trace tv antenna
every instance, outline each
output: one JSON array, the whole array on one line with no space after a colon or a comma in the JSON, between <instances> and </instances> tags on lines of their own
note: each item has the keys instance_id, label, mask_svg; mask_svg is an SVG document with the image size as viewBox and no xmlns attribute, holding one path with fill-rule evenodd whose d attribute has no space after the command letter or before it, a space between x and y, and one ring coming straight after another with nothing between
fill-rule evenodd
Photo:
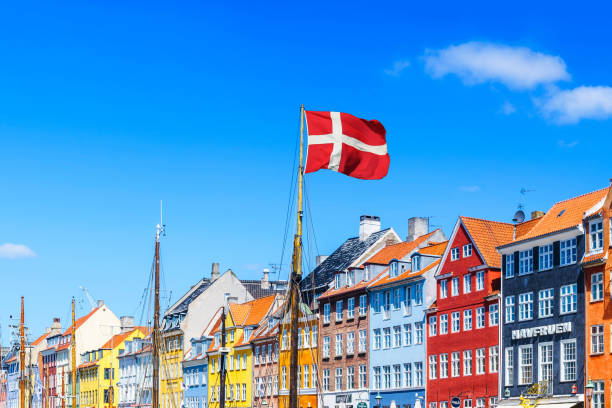
<instances>
[{"instance_id":1,"label":"tv antenna","mask_svg":"<svg viewBox=\"0 0 612 408\"><path fill-rule=\"evenodd\" d=\"M518 209L515 213L512 220L515 223L520 223L524 222L525 218L526 218L524 210L525 206L525 198L527 193L535 191L536 190L528 189L522 187L519 192L520 192L520 200L518 204Z\"/></svg>"}]
</instances>

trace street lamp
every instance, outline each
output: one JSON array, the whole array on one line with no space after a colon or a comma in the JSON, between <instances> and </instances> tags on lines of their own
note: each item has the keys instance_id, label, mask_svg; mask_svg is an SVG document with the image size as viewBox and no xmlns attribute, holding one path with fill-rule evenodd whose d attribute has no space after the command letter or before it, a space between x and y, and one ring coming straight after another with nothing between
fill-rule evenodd
<instances>
[{"instance_id":1,"label":"street lamp","mask_svg":"<svg viewBox=\"0 0 612 408\"><path fill-rule=\"evenodd\" d=\"M585 386L587 401L587 408L590 408L591 406L591 401L593 390L595 387L591 379L589 379L589 381L587 385Z\"/></svg>"},{"instance_id":2,"label":"street lamp","mask_svg":"<svg viewBox=\"0 0 612 408\"><path fill-rule=\"evenodd\" d=\"M506 388L504 392L504 394L505 398L509 398L511 393L510 389L508 388Z\"/></svg>"},{"instance_id":3,"label":"street lamp","mask_svg":"<svg viewBox=\"0 0 612 408\"><path fill-rule=\"evenodd\" d=\"M382 395L381 397L380 393L379 391L375 397L376 402L376 406L380 408L381 407Z\"/></svg>"}]
</instances>

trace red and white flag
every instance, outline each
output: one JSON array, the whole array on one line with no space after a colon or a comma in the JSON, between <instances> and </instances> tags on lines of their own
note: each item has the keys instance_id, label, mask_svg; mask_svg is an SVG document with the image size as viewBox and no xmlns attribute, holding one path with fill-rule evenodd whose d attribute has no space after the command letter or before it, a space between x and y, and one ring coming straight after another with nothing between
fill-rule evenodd
<instances>
[{"instance_id":1,"label":"red and white flag","mask_svg":"<svg viewBox=\"0 0 612 408\"><path fill-rule=\"evenodd\" d=\"M376 120L365 120L346 113L337 112L305 111L308 133L308 147L305 173L310 173L322 169L327 169L339 172L360 179L380 179L386 176L389 168L390 158L387 152L386 131L382 124Z\"/></svg>"}]
</instances>

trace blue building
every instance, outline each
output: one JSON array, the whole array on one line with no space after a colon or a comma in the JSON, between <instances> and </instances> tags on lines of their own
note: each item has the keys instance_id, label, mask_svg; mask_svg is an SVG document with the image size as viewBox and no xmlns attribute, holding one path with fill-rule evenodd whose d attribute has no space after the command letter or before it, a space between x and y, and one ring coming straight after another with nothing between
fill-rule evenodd
<instances>
[{"instance_id":1,"label":"blue building","mask_svg":"<svg viewBox=\"0 0 612 408\"><path fill-rule=\"evenodd\" d=\"M410 241L390 246L377 255L383 255L385 250L396 255L382 272L376 276L368 286L370 303L369 324L370 352L369 356L370 394L370 406L412 408L423 407L425 402L426 364L425 310L430 307L435 299L436 284L435 275L446 245L446 239L440 229L431 233L417 237ZM371 261L376 263L378 256L374 256Z\"/></svg>"},{"instance_id":2,"label":"blue building","mask_svg":"<svg viewBox=\"0 0 612 408\"><path fill-rule=\"evenodd\" d=\"M184 400L184 408L207 408L208 398L208 358L207 351L210 345L212 338L203 335L199 338L190 339L191 347L187 352L183 364Z\"/></svg>"},{"instance_id":3,"label":"blue building","mask_svg":"<svg viewBox=\"0 0 612 408\"><path fill-rule=\"evenodd\" d=\"M152 349L150 337L143 339L135 338L131 341L125 341L125 349L121 351L118 357L119 363L119 378L117 383L119 395L118 408L137 407L151 407L152 403Z\"/></svg>"}]
</instances>

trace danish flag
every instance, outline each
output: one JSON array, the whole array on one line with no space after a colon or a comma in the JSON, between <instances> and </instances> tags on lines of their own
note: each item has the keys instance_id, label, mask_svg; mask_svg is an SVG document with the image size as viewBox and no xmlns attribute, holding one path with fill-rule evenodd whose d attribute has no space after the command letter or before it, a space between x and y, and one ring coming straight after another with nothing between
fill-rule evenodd
<instances>
[{"instance_id":1,"label":"danish flag","mask_svg":"<svg viewBox=\"0 0 612 408\"><path fill-rule=\"evenodd\" d=\"M390 158L387 152L386 131L382 124L376 120L365 120L346 113L336 112L306 111L306 117L308 133L308 147L305 173L310 173L322 169L327 169L345 174L349 176L361 179L380 179L386 176L389 168Z\"/></svg>"}]
</instances>

